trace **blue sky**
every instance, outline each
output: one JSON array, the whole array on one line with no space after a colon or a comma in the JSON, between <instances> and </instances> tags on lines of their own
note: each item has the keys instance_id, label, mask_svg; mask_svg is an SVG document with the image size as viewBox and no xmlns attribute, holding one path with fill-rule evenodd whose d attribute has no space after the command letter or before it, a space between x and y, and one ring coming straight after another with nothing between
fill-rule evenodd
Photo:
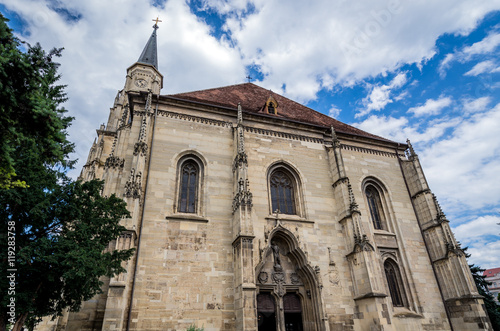
<instances>
[{"instance_id":1,"label":"blue sky","mask_svg":"<svg viewBox=\"0 0 500 331\"><path fill-rule=\"evenodd\" d=\"M9 24L19 38L30 43L40 42L45 49L64 47L60 70L69 98L65 106L76 119L69 132L76 145L77 170L71 173L76 177L84 163L99 124L105 123L117 91L124 86L126 68L136 61L151 31L152 19L158 16L163 20L158 31L159 69L165 76L162 93L167 94L241 83L250 75L254 82L349 124L396 141L411 140L420 158L431 188L438 198L458 238L472 255L470 261L486 268L500 267L500 160L500 1L441 0L412 2L400 0L377 1L317 0L312 1L290 0L175 0L150 2L129 0L117 2L66 0L0 0L0 11L11 20Z\"/></svg>"}]
</instances>

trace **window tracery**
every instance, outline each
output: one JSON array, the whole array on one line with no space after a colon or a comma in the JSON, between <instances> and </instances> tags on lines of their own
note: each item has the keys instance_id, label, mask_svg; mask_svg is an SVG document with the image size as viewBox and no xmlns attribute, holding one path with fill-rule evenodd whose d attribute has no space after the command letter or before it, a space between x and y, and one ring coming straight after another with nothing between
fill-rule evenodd
<instances>
[{"instance_id":1,"label":"window tracery","mask_svg":"<svg viewBox=\"0 0 500 331\"><path fill-rule=\"evenodd\" d=\"M392 259L387 259L384 263L384 268L386 276L388 286L393 305L393 306L398 307L405 307L405 300L404 289L399 269L396 263Z\"/></svg>"},{"instance_id":2,"label":"window tracery","mask_svg":"<svg viewBox=\"0 0 500 331\"><path fill-rule=\"evenodd\" d=\"M177 200L175 208L175 212L184 213L199 214L200 212L201 199L202 195L201 193L203 174L203 165L195 155L187 155L180 159L178 164L177 181Z\"/></svg>"},{"instance_id":3,"label":"window tracery","mask_svg":"<svg viewBox=\"0 0 500 331\"><path fill-rule=\"evenodd\" d=\"M286 214L295 215L296 213L295 190L294 179L288 172L283 169L278 169L273 171L270 177L270 189L272 210L273 212L278 211L279 213Z\"/></svg>"},{"instance_id":4,"label":"window tracery","mask_svg":"<svg viewBox=\"0 0 500 331\"><path fill-rule=\"evenodd\" d=\"M374 184L370 183L365 186L365 191L364 189L366 199L368 204L370 215L372 222L374 228L378 230L388 230L387 225L385 214L384 206L381 194L381 192Z\"/></svg>"}]
</instances>

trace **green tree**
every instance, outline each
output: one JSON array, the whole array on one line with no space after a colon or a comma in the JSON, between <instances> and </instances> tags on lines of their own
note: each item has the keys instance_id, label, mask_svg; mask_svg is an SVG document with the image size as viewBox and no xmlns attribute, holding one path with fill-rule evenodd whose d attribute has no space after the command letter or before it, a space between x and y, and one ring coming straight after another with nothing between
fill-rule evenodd
<instances>
[{"instance_id":1,"label":"green tree","mask_svg":"<svg viewBox=\"0 0 500 331\"><path fill-rule=\"evenodd\" d=\"M73 118L64 116L65 109L57 107L67 99L64 90L64 86L54 84L60 77L57 73L57 64L52 61L53 57L59 57L62 49L55 49L46 54L38 44L33 47L28 47L27 52L21 52L19 48L21 43L12 33L6 24L6 20L0 13L0 164L0 188L5 188L28 185L17 176L19 162L15 162L20 148L29 143L36 144L36 151L42 154L42 160L51 166L59 162L62 166L71 166L66 157L73 149L73 145L67 139L66 129Z\"/></svg>"},{"instance_id":2,"label":"green tree","mask_svg":"<svg viewBox=\"0 0 500 331\"><path fill-rule=\"evenodd\" d=\"M4 273L0 280L2 313L0 317L0 330L4 330L7 324L14 324L14 330L20 330L23 324L32 327L44 316L60 314L64 309L78 310L82 301L89 299L100 291L100 277L112 276L125 270L120 265L133 254L133 250L108 250L108 245L126 229L119 224L121 218L129 216L125 202L115 196L105 197L100 195L104 183L100 181L81 182L72 180L66 176L66 171L75 163L67 157L73 150L73 145L68 140L66 131L72 120L59 105L66 100L63 86L56 85L59 77L53 58L60 55L61 50L54 50L46 54L39 45L27 46L26 53L19 50L20 43L6 25L6 19L0 15L0 132L0 218L2 225L0 240L0 258L4 267Z\"/></svg>"}]
</instances>

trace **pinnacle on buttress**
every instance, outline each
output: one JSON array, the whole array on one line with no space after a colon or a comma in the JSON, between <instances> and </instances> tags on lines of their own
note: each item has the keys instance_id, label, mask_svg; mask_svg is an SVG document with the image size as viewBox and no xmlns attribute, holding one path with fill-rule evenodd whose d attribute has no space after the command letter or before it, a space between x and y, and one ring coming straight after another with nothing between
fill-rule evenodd
<instances>
[{"instance_id":1,"label":"pinnacle on buttress","mask_svg":"<svg viewBox=\"0 0 500 331\"><path fill-rule=\"evenodd\" d=\"M355 199L351 184L349 181L347 186L348 188L349 199L350 205L350 209L351 213L354 212L359 212L358 205Z\"/></svg>"},{"instance_id":2,"label":"pinnacle on buttress","mask_svg":"<svg viewBox=\"0 0 500 331\"><path fill-rule=\"evenodd\" d=\"M446 217L435 195L433 193L432 195L436 208L437 215L437 219L440 223L444 221L447 221Z\"/></svg>"},{"instance_id":3,"label":"pinnacle on buttress","mask_svg":"<svg viewBox=\"0 0 500 331\"><path fill-rule=\"evenodd\" d=\"M331 126L331 130L332 136L333 145L336 147L340 147L340 141L339 141L334 128L335 127Z\"/></svg>"},{"instance_id":4,"label":"pinnacle on buttress","mask_svg":"<svg viewBox=\"0 0 500 331\"><path fill-rule=\"evenodd\" d=\"M409 139L407 139L407 143L409 152L409 157L412 157L417 156Z\"/></svg>"}]
</instances>

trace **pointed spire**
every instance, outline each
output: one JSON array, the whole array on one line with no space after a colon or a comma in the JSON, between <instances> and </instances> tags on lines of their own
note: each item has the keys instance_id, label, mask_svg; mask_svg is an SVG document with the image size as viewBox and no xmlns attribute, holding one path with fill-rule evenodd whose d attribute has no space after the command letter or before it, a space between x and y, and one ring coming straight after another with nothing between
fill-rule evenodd
<instances>
[{"instance_id":1,"label":"pointed spire","mask_svg":"<svg viewBox=\"0 0 500 331\"><path fill-rule=\"evenodd\" d=\"M159 28L157 24L160 21L157 19L155 19L155 24L153 27L153 31L140 56L137 62L142 63L153 65L157 70L158 68L157 45L157 43L156 30Z\"/></svg>"}]
</instances>

